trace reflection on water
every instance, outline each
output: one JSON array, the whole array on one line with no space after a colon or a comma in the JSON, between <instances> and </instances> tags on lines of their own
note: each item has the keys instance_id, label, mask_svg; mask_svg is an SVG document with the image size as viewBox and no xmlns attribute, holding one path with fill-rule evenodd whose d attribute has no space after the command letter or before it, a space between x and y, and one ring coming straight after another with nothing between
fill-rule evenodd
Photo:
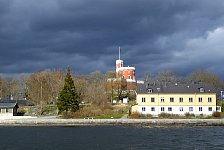
<instances>
[{"instance_id":1,"label":"reflection on water","mask_svg":"<svg viewBox=\"0 0 224 150\"><path fill-rule=\"evenodd\" d=\"M224 149L224 127L180 127L158 128L133 127L131 126L77 126L75 127L0 127L0 150L67 150L65 149L72 150L76 149L79 150L115 150L121 149L135 150L168 149L182 149L203 150L212 149L216 150L220 149Z\"/></svg>"}]
</instances>

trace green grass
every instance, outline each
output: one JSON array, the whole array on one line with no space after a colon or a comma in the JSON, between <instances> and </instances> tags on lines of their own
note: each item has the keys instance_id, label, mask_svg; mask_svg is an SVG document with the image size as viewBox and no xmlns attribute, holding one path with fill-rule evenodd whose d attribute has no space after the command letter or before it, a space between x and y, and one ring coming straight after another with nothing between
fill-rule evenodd
<instances>
[{"instance_id":1,"label":"green grass","mask_svg":"<svg viewBox=\"0 0 224 150\"><path fill-rule=\"evenodd\" d=\"M118 113L116 114L107 115L97 116L94 118L98 119L119 119L124 115L126 114L122 114Z\"/></svg>"},{"instance_id":2,"label":"green grass","mask_svg":"<svg viewBox=\"0 0 224 150\"><path fill-rule=\"evenodd\" d=\"M122 112L115 112L111 114L103 115L105 114L98 116L94 117L97 119L119 119L123 117L124 115L128 115L128 108L127 108Z\"/></svg>"}]
</instances>

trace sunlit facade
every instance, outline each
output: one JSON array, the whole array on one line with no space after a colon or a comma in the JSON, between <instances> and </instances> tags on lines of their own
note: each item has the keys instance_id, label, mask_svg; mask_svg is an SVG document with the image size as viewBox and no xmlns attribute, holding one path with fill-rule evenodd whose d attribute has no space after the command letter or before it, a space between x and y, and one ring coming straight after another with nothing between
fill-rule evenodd
<instances>
[{"instance_id":1,"label":"sunlit facade","mask_svg":"<svg viewBox=\"0 0 224 150\"><path fill-rule=\"evenodd\" d=\"M203 114L204 115L211 115L215 111L220 111L220 107L216 107L216 94L213 88L205 84L198 83L196 84L184 84L166 85L166 86L147 84L138 85L136 100L138 104L132 107L132 112L137 112L143 114L160 115L158 114L165 113L183 115L187 113L192 114L199 115Z\"/></svg>"}]
</instances>

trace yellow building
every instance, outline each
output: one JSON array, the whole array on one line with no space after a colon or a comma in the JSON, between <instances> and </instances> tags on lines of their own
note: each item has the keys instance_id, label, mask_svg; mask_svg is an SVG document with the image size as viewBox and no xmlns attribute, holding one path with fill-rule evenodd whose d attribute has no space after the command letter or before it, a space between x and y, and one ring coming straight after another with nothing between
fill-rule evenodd
<instances>
[{"instance_id":1,"label":"yellow building","mask_svg":"<svg viewBox=\"0 0 224 150\"><path fill-rule=\"evenodd\" d=\"M137 96L136 100L138 104L132 107L132 112L138 112L142 114L146 114L157 115L161 113L167 113L174 114L183 115L187 113L198 115L202 114L207 115L211 115L215 111L220 111L220 107L216 107L216 93L213 87L207 84L200 83L180 84L157 84L153 83L153 84L148 83L146 84L138 84L137 91Z\"/></svg>"}]
</instances>

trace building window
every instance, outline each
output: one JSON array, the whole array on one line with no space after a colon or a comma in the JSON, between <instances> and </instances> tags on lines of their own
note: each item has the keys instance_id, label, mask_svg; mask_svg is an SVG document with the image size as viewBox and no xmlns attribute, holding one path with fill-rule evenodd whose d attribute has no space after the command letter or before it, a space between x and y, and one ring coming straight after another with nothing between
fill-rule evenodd
<instances>
[{"instance_id":1,"label":"building window","mask_svg":"<svg viewBox=\"0 0 224 150\"><path fill-rule=\"evenodd\" d=\"M210 97L208 97L208 102L212 102L212 98Z\"/></svg>"},{"instance_id":2,"label":"building window","mask_svg":"<svg viewBox=\"0 0 224 150\"><path fill-rule=\"evenodd\" d=\"M151 102L155 102L155 98L153 96L151 99Z\"/></svg>"},{"instance_id":3,"label":"building window","mask_svg":"<svg viewBox=\"0 0 224 150\"><path fill-rule=\"evenodd\" d=\"M204 88L202 87L200 88L199 89L200 92L204 92Z\"/></svg>"},{"instance_id":4,"label":"building window","mask_svg":"<svg viewBox=\"0 0 224 150\"><path fill-rule=\"evenodd\" d=\"M164 107L161 107L161 110L162 112L165 111Z\"/></svg>"},{"instance_id":5,"label":"building window","mask_svg":"<svg viewBox=\"0 0 224 150\"><path fill-rule=\"evenodd\" d=\"M164 97L161 97L161 102L165 102Z\"/></svg>"},{"instance_id":6,"label":"building window","mask_svg":"<svg viewBox=\"0 0 224 150\"><path fill-rule=\"evenodd\" d=\"M189 99L189 102L193 102L193 98L191 96Z\"/></svg>"},{"instance_id":7,"label":"building window","mask_svg":"<svg viewBox=\"0 0 224 150\"><path fill-rule=\"evenodd\" d=\"M168 107L168 111L172 111L172 107Z\"/></svg>"},{"instance_id":8,"label":"building window","mask_svg":"<svg viewBox=\"0 0 224 150\"><path fill-rule=\"evenodd\" d=\"M172 97L170 97L170 102L174 102L174 98Z\"/></svg>"},{"instance_id":9,"label":"building window","mask_svg":"<svg viewBox=\"0 0 224 150\"><path fill-rule=\"evenodd\" d=\"M142 110L143 112L147 110L146 109L145 107L142 107Z\"/></svg>"},{"instance_id":10,"label":"building window","mask_svg":"<svg viewBox=\"0 0 224 150\"><path fill-rule=\"evenodd\" d=\"M9 111L7 107L6 109L6 113L10 112Z\"/></svg>"},{"instance_id":11,"label":"building window","mask_svg":"<svg viewBox=\"0 0 224 150\"><path fill-rule=\"evenodd\" d=\"M148 93L153 93L153 90L152 89L148 89Z\"/></svg>"},{"instance_id":12,"label":"building window","mask_svg":"<svg viewBox=\"0 0 224 150\"><path fill-rule=\"evenodd\" d=\"M193 112L193 107L189 107L189 112Z\"/></svg>"},{"instance_id":13,"label":"building window","mask_svg":"<svg viewBox=\"0 0 224 150\"><path fill-rule=\"evenodd\" d=\"M151 111L155 111L155 107L151 107Z\"/></svg>"},{"instance_id":14,"label":"building window","mask_svg":"<svg viewBox=\"0 0 224 150\"><path fill-rule=\"evenodd\" d=\"M179 99L179 102L183 102L183 98L181 96Z\"/></svg>"},{"instance_id":15,"label":"building window","mask_svg":"<svg viewBox=\"0 0 224 150\"><path fill-rule=\"evenodd\" d=\"M220 107L218 105L216 108L216 111L220 111Z\"/></svg>"},{"instance_id":16,"label":"building window","mask_svg":"<svg viewBox=\"0 0 224 150\"><path fill-rule=\"evenodd\" d=\"M145 97L142 97L142 102L145 102Z\"/></svg>"},{"instance_id":17,"label":"building window","mask_svg":"<svg viewBox=\"0 0 224 150\"><path fill-rule=\"evenodd\" d=\"M202 111L202 107L199 107L199 111Z\"/></svg>"},{"instance_id":18,"label":"building window","mask_svg":"<svg viewBox=\"0 0 224 150\"><path fill-rule=\"evenodd\" d=\"M208 107L208 111L212 111L212 107Z\"/></svg>"},{"instance_id":19,"label":"building window","mask_svg":"<svg viewBox=\"0 0 224 150\"><path fill-rule=\"evenodd\" d=\"M199 97L198 100L200 102L202 102L202 97Z\"/></svg>"},{"instance_id":20,"label":"building window","mask_svg":"<svg viewBox=\"0 0 224 150\"><path fill-rule=\"evenodd\" d=\"M182 112L183 112L183 107L179 107L179 111Z\"/></svg>"}]
</instances>

